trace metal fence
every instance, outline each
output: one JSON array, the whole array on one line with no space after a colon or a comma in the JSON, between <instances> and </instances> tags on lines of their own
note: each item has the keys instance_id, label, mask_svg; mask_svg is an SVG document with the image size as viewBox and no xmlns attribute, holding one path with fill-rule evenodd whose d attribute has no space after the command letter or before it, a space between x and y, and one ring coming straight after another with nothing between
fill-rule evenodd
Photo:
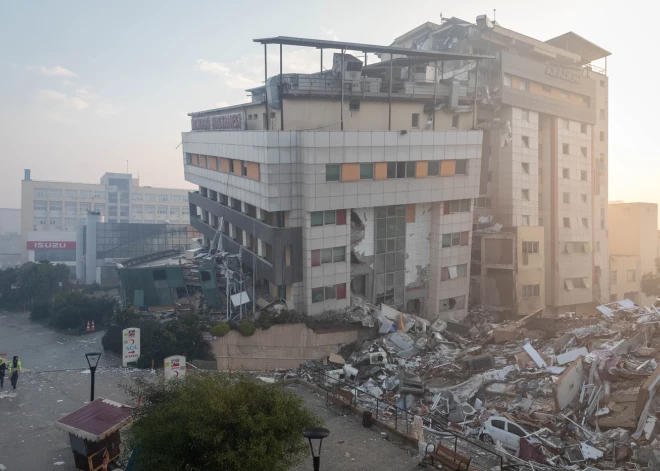
<instances>
[{"instance_id":1,"label":"metal fence","mask_svg":"<svg viewBox=\"0 0 660 471\"><path fill-rule=\"evenodd\" d=\"M313 384L326 391L326 400L336 387L353 393L352 405L357 407L359 402L364 410L372 411L376 419L386 423L399 432L410 435L411 423L414 415L409 413L405 398L403 408L383 400L371 394L344 380L339 380L326 374L325 370L318 368L312 368L300 364L297 374L299 379L308 374ZM503 471L505 453L501 453L486 445L468 439L449 427L449 423L445 420L432 415L429 413L421 416L424 426L425 434L429 434L436 440L435 444L441 444L459 454L473 458L469 468L489 470L498 465Z\"/></svg>"}]
</instances>

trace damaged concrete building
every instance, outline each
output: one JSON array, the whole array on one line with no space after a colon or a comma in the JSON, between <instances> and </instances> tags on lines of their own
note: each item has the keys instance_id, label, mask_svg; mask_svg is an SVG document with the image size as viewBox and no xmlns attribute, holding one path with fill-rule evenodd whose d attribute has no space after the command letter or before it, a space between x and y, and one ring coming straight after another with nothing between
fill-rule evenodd
<instances>
[{"instance_id":1,"label":"damaged concrete building","mask_svg":"<svg viewBox=\"0 0 660 471\"><path fill-rule=\"evenodd\" d=\"M255 278L270 289L271 295L291 301L296 310L311 315L347 308L356 297L427 317L464 318L467 312L472 232L472 201L479 196L483 131L476 128L476 63L492 60L492 56L339 42L279 37L254 41L264 45L297 46L336 50L331 69L310 74L284 73L270 77L265 73L265 86L249 90L253 101L240 105L191 113L192 131L182 133L185 179L200 188L189 195L192 226L203 234L205 247L240 254L242 262L256 273ZM345 51L364 53L364 62ZM367 59L379 54L381 61L368 64ZM460 67L466 72L456 75Z\"/></svg>"},{"instance_id":2,"label":"damaged concrete building","mask_svg":"<svg viewBox=\"0 0 660 471\"><path fill-rule=\"evenodd\" d=\"M592 62L605 60L610 53L571 31L548 41L541 41L503 27L481 14L474 23L454 18L444 19L441 24L426 23L396 39L393 45L424 50L495 55L497 59L468 65L478 69L477 125L485 132L479 197L475 202L475 229L471 278L471 298L489 307L516 310L524 314L546 306L549 312L591 312L599 299L609 299L609 265L607 232L608 80L605 67L598 67ZM441 76L468 73L465 69L448 70L447 66L459 67L448 62ZM493 235L499 231L508 235Z\"/></svg>"}]
</instances>

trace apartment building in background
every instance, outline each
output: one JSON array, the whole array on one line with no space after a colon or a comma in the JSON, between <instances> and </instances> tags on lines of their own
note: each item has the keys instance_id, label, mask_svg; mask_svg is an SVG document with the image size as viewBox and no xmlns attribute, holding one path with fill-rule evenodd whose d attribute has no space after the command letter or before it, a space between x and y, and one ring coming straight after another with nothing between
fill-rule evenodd
<instances>
[{"instance_id":1,"label":"apartment building in background","mask_svg":"<svg viewBox=\"0 0 660 471\"><path fill-rule=\"evenodd\" d=\"M610 202L608 210L610 224L609 237L610 270L609 274L610 290L610 301L629 299L642 306L652 304L656 301L656 296L646 296L641 289L641 280L644 274L651 272L655 273L655 263L658 256L658 205L654 203L640 203Z\"/></svg>"},{"instance_id":2,"label":"apartment building in background","mask_svg":"<svg viewBox=\"0 0 660 471\"><path fill-rule=\"evenodd\" d=\"M609 248L607 232L608 98L608 79L605 68L594 66L595 61L603 62L610 53L571 31L544 42L505 28L481 14L474 23L454 18L446 19L440 24L426 23L396 39L393 45L418 49L495 55L498 59L466 64L453 63L457 70L444 70L443 76L463 73L467 68L477 69L477 126L484 131L484 154L479 198L474 213L475 230L473 247L471 299L491 308L510 309L523 314L545 307L548 312L590 312L600 299L609 299ZM417 73L433 73L422 67Z\"/></svg>"},{"instance_id":3,"label":"apartment building in background","mask_svg":"<svg viewBox=\"0 0 660 471\"><path fill-rule=\"evenodd\" d=\"M313 315L349 306L356 297L433 318L466 316L468 300L473 200L479 195L483 132L474 127L474 77L432 81L417 76L413 68L456 61L466 63L487 57L358 44L279 37L255 41L267 45L295 45L343 51L333 55L332 69L310 74L281 74L267 79L264 86L250 90L252 101L241 105L191 113L192 131L182 133L185 179L200 188L190 194L191 225L203 234L207 247L218 241L222 250L241 254L245 271L255 267L255 278L275 296L287 299L297 310ZM381 61L369 64L344 50L381 55Z\"/></svg>"},{"instance_id":4,"label":"apartment building in background","mask_svg":"<svg viewBox=\"0 0 660 471\"><path fill-rule=\"evenodd\" d=\"M106 222L119 223L187 224L189 220L188 191L181 189L159 188L139 185L139 178L134 178L131 174L105 173L101 178L99 183L82 183L32 180L30 170L26 168L24 178L21 183L21 220L20 227L22 243L22 262L28 261L28 251L35 249L36 243L45 244L52 242L75 241L75 234L77 226L86 219L89 212L98 213L104 217ZM66 261L76 262L75 258Z\"/></svg>"}]
</instances>

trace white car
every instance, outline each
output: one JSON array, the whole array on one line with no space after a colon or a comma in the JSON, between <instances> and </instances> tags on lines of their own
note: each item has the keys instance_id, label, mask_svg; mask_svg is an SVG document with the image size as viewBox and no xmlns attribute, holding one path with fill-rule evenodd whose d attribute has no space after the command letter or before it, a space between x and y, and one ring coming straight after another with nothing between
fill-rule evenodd
<instances>
[{"instance_id":1,"label":"white car","mask_svg":"<svg viewBox=\"0 0 660 471\"><path fill-rule=\"evenodd\" d=\"M483 441L490 444L500 443L506 448L515 452L518 451L520 438L529 435L523 428L511 421L503 417L497 416L488 418L480 431L479 438ZM533 443L538 441L530 437L529 441Z\"/></svg>"}]
</instances>

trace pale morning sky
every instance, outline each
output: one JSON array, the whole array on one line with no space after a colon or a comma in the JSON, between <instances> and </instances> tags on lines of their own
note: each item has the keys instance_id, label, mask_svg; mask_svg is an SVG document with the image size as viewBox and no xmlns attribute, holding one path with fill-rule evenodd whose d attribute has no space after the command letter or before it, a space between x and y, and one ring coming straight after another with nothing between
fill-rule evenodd
<instances>
[{"instance_id":1,"label":"pale morning sky","mask_svg":"<svg viewBox=\"0 0 660 471\"><path fill-rule=\"evenodd\" d=\"M426 21L440 22L440 14L474 21L478 14L492 15L495 6L500 25L545 41L570 30L612 52L607 64L610 78L610 200L660 202L657 130L654 119L658 92L658 62L653 53L657 39L657 9L652 2L633 2L557 0L550 2L512 0L459 2L376 0L323 2L290 0L239 2L199 1L185 3L161 0L157 2L3 1L0 17L0 132L0 207L20 207L20 184L24 168L32 168L32 179L96 182L105 171L125 172L128 159L130 172L140 175L142 185L188 187L183 178L181 151L176 149L182 132L191 129L186 113L245 101L245 90L263 80L263 50L251 39L280 35L341 40L389 45L394 38ZM285 47L285 72L305 72L318 69L318 52ZM268 66L273 73L279 61L275 47L271 47Z\"/></svg>"}]
</instances>

